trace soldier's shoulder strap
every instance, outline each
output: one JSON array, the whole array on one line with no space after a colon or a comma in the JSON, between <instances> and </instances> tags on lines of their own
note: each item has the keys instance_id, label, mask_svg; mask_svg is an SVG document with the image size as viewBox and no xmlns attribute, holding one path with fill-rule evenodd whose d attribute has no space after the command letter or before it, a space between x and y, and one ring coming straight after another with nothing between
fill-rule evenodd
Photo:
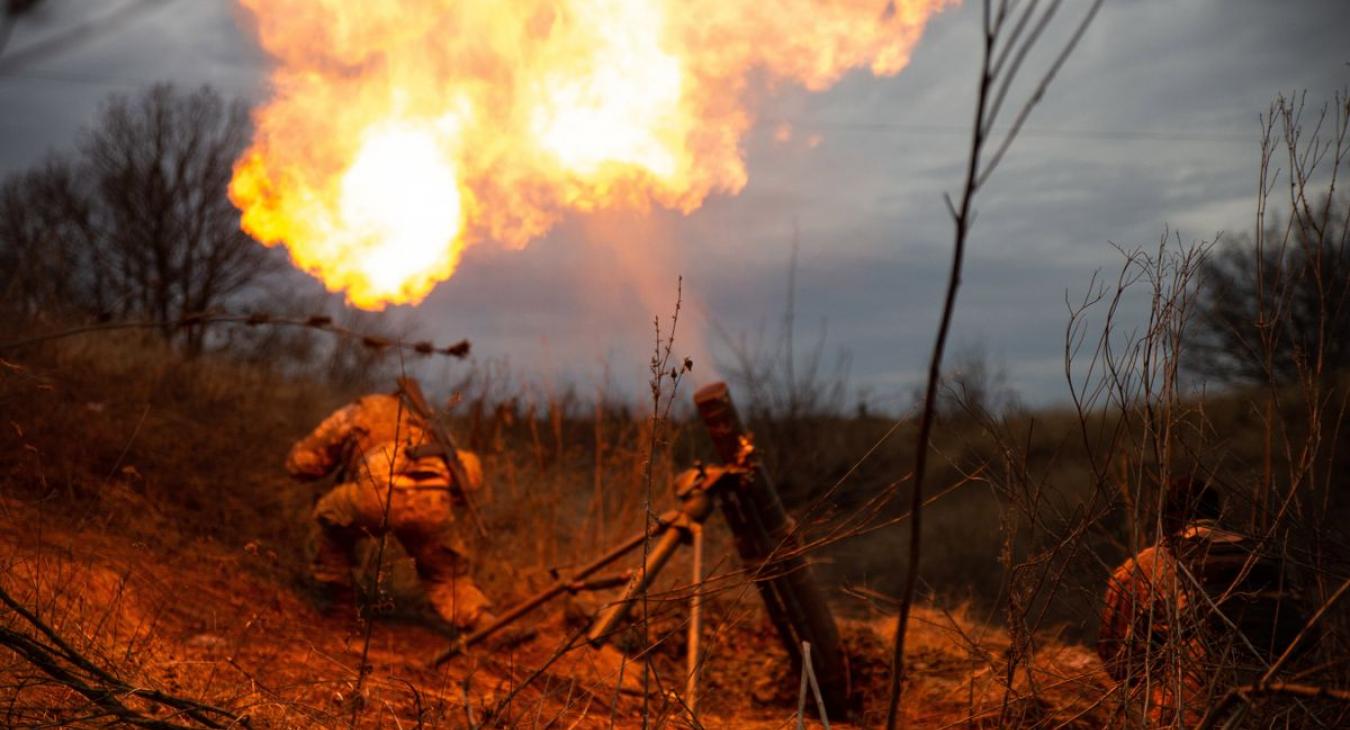
<instances>
[{"instance_id":1,"label":"soldier's shoulder strap","mask_svg":"<svg viewBox=\"0 0 1350 730\"><path fill-rule=\"evenodd\" d=\"M426 445L433 448L418 448L420 452L430 455L433 449L447 462L452 474L461 487L465 484L464 466L460 460L452 437L446 428L440 423L425 397L418 381L409 377L400 377L398 381L400 395L408 409L422 420L434 444Z\"/></svg>"},{"instance_id":2,"label":"soldier's shoulder strap","mask_svg":"<svg viewBox=\"0 0 1350 730\"><path fill-rule=\"evenodd\" d=\"M417 380L409 377L400 377L398 381L400 396L409 409L421 418L434 443L440 450L440 456L450 471L455 487L462 498L479 533L486 536L486 529L469 493L471 483L468 474L453 440L448 430L436 417L424 395Z\"/></svg>"}]
</instances>

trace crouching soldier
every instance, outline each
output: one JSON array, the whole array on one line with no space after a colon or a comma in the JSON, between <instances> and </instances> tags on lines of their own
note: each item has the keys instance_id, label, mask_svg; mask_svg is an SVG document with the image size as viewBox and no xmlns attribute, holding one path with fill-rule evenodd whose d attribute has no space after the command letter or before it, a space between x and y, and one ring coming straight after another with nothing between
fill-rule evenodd
<instances>
[{"instance_id":1,"label":"crouching soldier","mask_svg":"<svg viewBox=\"0 0 1350 730\"><path fill-rule=\"evenodd\" d=\"M332 609L355 605L353 574L356 546L361 539L391 532L413 559L431 604L440 616L459 630L469 630L484 617L489 601L476 585L469 572L468 552L455 526L455 512L465 493L481 487L482 467L475 453L458 451L466 483L457 485L443 455L434 445L427 423L404 404L396 394L368 395L328 416L313 432L294 445L285 461L288 473L298 480L315 480L337 472L340 483L319 499L312 512L321 532L311 571Z\"/></svg>"},{"instance_id":2,"label":"crouching soldier","mask_svg":"<svg viewBox=\"0 0 1350 730\"><path fill-rule=\"evenodd\" d=\"M1109 580L1097 650L1111 676L1129 689L1131 695L1146 699L1146 716L1153 725L1177 723L1193 727L1231 686L1253 680L1294 639L1306 619L1283 561L1262 549L1257 540L1221 526L1222 505L1217 491L1204 481L1182 477L1168 484L1161 515L1162 535L1156 544L1143 550L1116 569Z\"/></svg>"}]
</instances>

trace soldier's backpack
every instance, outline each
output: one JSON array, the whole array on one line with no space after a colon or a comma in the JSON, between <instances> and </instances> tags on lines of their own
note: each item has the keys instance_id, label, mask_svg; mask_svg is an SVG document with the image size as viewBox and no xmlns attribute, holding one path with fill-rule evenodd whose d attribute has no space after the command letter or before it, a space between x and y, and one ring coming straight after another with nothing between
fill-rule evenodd
<instances>
[{"instance_id":1,"label":"soldier's backpack","mask_svg":"<svg viewBox=\"0 0 1350 730\"><path fill-rule=\"evenodd\" d=\"M1191 609L1207 642L1222 645L1209 647L1211 651L1220 650L1242 664L1266 665L1280 655L1304 627L1308 616L1294 576L1287 562L1248 536L1211 525L1189 525L1178 537L1174 549L1180 565L1185 568L1193 582ZM1310 644L1305 636L1302 646Z\"/></svg>"}]
</instances>

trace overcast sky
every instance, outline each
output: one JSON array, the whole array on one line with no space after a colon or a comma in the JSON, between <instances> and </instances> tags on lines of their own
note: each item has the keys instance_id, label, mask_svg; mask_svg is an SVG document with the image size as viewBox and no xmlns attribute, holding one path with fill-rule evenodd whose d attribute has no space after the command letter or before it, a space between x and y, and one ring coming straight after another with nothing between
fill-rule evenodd
<instances>
[{"instance_id":1,"label":"overcast sky","mask_svg":"<svg viewBox=\"0 0 1350 730\"><path fill-rule=\"evenodd\" d=\"M772 340L779 332L795 225L799 247L796 302L799 349L806 350L825 326L828 352L848 351L854 384L871 390L882 404L900 405L918 378L932 341L952 233L940 196L960 183L976 82L979 2L936 16L906 70L892 79L856 72L823 94L780 88L758 111L761 122L746 141L750 184L736 197L712 197L694 214L576 216L521 252L483 244L468 251L457 275L410 315L440 340L471 338L478 358L504 358L541 381L593 383L606 362L616 384L637 394L651 348L651 317L670 314L677 275L685 276L685 308L675 351L695 355L699 380L715 377L708 359L726 359L715 330ZM1251 227L1260 114L1278 93L1304 90L1319 105L1350 82L1350 3L1345 0L1109 0L981 199L953 333L957 349L979 346L1006 366L1011 384L1033 404L1063 401L1062 356L1066 290L1082 293L1095 270L1119 265L1114 247L1154 244L1166 226L1188 241ZM20 169L70 144L109 92L131 92L158 80L210 85L256 100L264 95L267 61L241 26L231 0L164 0L56 53L34 53L45 40L107 10L112 2L51 0L17 25L0 61L0 174ZM789 143L776 142L772 131L785 121L796 130Z\"/></svg>"}]
</instances>

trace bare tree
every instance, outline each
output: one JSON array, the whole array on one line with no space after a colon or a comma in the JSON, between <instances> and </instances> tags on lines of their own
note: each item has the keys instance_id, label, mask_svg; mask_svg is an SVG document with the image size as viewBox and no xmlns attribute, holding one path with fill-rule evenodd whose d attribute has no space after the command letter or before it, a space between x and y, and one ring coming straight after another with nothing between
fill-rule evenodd
<instances>
[{"instance_id":1,"label":"bare tree","mask_svg":"<svg viewBox=\"0 0 1350 730\"><path fill-rule=\"evenodd\" d=\"M945 369L939 383L940 390L937 403L938 417L957 419L974 417L978 419L1006 417L1022 409L1021 398L1009 381L1006 365L990 356L984 344L978 341L967 344L953 354L951 365ZM916 389L914 393L915 404L921 403L924 393Z\"/></svg>"},{"instance_id":2,"label":"bare tree","mask_svg":"<svg viewBox=\"0 0 1350 730\"><path fill-rule=\"evenodd\" d=\"M68 161L53 159L36 168L10 177L0 187L0 288L8 306L30 316L39 312L64 313L75 311L101 312L106 310L99 298L105 293L101 282L94 280L101 274L93 262L94 242L91 238L91 219L86 207L87 200L76 191L78 175Z\"/></svg>"},{"instance_id":3,"label":"bare tree","mask_svg":"<svg viewBox=\"0 0 1350 730\"><path fill-rule=\"evenodd\" d=\"M72 159L57 158L5 182L0 194L0 261L11 264L9 280L0 283L29 312L59 310L107 318L140 317L162 322L165 338L180 339L190 354L202 351L204 327L177 328L171 323L193 313L207 311L242 293L281 263L277 256L251 241L239 228L238 215L226 196L234 160L248 140L249 120L245 104L227 101L208 87L184 94L167 85L156 85L138 97L112 96Z\"/></svg>"},{"instance_id":4,"label":"bare tree","mask_svg":"<svg viewBox=\"0 0 1350 730\"><path fill-rule=\"evenodd\" d=\"M1232 383L1294 383L1320 356L1326 375L1350 370L1350 246L1350 204L1332 199L1328 194L1305 210L1296 209L1289 222L1275 221L1259 236L1247 234L1214 251L1202 267L1199 282L1201 298L1192 333L1190 368L1199 374Z\"/></svg>"}]
</instances>

